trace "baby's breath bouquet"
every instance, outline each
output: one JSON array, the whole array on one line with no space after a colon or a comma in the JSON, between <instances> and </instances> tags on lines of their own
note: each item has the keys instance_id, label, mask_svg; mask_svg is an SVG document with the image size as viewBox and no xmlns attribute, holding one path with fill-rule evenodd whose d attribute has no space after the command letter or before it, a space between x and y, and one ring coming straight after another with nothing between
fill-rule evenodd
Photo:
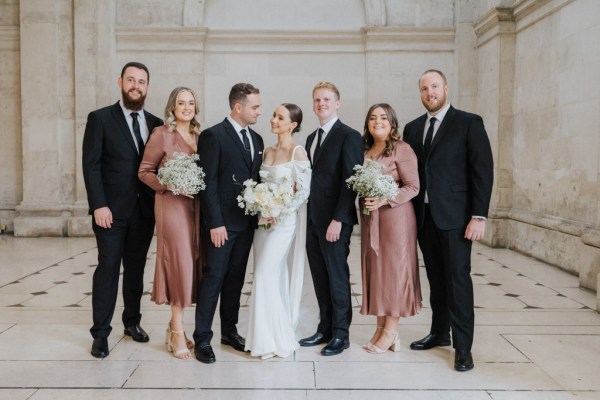
<instances>
[{"instance_id":1,"label":"baby's breath bouquet","mask_svg":"<svg viewBox=\"0 0 600 400\"><path fill-rule=\"evenodd\" d=\"M364 165L357 165L353 167L355 174L346 180L347 186L358 194L358 196L363 198L372 197L383 199L392 199L398 194L398 186L391 176L383 174L384 165L370 159L366 159ZM362 211L364 215L369 215L369 210L365 208Z\"/></svg>"},{"instance_id":2,"label":"baby's breath bouquet","mask_svg":"<svg viewBox=\"0 0 600 400\"><path fill-rule=\"evenodd\" d=\"M287 180L280 184L269 182L258 183L252 179L248 179L242 183L243 189L237 199L239 207L245 209L245 215L256 215L260 213L262 217L270 217L281 220L288 216L292 210L292 202L294 194L293 185ZM271 224L267 224L264 228L269 229ZM261 175L264 177L262 173L266 171L261 171Z\"/></svg>"},{"instance_id":3,"label":"baby's breath bouquet","mask_svg":"<svg viewBox=\"0 0 600 400\"><path fill-rule=\"evenodd\" d=\"M205 190L205 185L204 180L205 174L202 168L196 164L199 159L198 153L190 155L180 152L174 152L170 158L166 162L158 171L157 177L160 183L168 187L174 195L184 194L185 195L192 195L196 194L201 190Z\"/></svg>"}]
</instances>

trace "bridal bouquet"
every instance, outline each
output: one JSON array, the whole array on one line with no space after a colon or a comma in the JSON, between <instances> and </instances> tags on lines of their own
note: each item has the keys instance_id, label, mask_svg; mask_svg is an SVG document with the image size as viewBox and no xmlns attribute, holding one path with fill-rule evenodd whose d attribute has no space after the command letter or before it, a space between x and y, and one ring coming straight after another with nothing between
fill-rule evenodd
<instances>
[{"instance_id":1,"label":"bridal bouquet","mask_svg":"<svg viewBox=\"0 0 600 400\"><path fill-rule=\"evenodd\" d=\"M255 215L259 213L264 217L269 217L283 219L292 211L292 202L294 194L293 185L288 180L284 180L281 184L266 182L258 183L251 179L247 179L242 185L244 189L237 198L239 208L245 209L245 215ZM268 224L263 227L268 230L271 224Z\"/></svg>"},{"instance_id":2,"label":"bridal bouquet","mask_svg":"<svg viewBox=\"0 0 600 400\"><path fill-rule=\"evenodd\" d=\"M196 164L199 159L198 153L190 155L180 152L174 152L171 158L167 160L163 167L158 170L157 176L160 183L168 187L174 195L184 194L185 195L192 195L196 194L201 190L205 190L205 185L204 180L205 174L201 167Z\"/></svg>"},{"instance_id":3,"label":"bridal bouquet","mask_svg":"<svg viewBox=\"0 0 600 400\"><path fill-rule=\"evenodd\" d=\"M354 168L355 174L346 180L347 186L358 194L361 198L372 197L383 199L392 199L398 194L398 186L391 176L383 174L384 165L370 159L366 159L364 165L356 165ZM361 211L366 215L369 215L369 210L365 208Z\"/></svg>"}]
</instances>

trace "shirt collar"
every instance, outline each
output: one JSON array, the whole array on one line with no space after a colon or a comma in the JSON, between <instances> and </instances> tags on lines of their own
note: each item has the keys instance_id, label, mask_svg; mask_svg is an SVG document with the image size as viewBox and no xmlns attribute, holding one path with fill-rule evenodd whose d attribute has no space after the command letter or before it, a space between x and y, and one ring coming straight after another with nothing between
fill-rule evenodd
<instances>
[{"instance_id":1,"label":"shirt collar","mask_svg":"<svg viewBox=\"0 0 600 400\"><path fill-rule=\"evenodd\" d=\"M227 119L232 125L235 131L239 134L242 129L246 129L246 130L249 134L249 130L248 126L244 127L241 127L234 119L229 116L228 115Z\"/></svg>"},{"instance_id":2,"label":"shirt collar","mask_svg":"<svg viewBox=\"0 0 600 400\"><path fill-rule=\"evenodd\" d=\"M326 134L330 131L332 127L339 118L337 117L335 117L320 127L324 132Z\"/></svg>"},{"instance_id":3,"label":"shirt collar","mask_svg":"<svg viewBox=\"0 0 600 400\"><path fill-rule=\"evenodd\" d=\"M134 111L129 109L124 106L122 99L120 101L119 99L119 104L122 109L125 116L130 116L131 113L136 112L137 112L139 117L144 118L144 110L143 108L137 111Z\"/></svg>"},{"instance_id":4,"label":"shirt collar","mask_svg":"<svg viewBox=\"0 0 600 400\"><path fill-rule=\"evenodd\" d=\"M435 117L438 122L441 123L445 117L446 114L450 107L450 103L449 103L444 107L434 116L432 116L428 111L427 114L427 121L428 121L433 117ZM437 125L440 126L440 124Z\"/></svg>"}]
</instances>

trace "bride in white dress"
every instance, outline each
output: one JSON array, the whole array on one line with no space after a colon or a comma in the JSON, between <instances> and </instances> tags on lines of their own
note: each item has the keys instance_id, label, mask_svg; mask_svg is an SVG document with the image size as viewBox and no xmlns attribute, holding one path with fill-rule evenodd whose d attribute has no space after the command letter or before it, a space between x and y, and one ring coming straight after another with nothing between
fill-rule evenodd
<instances>
[{"instance_id":1,"label":"bride in white dress","mask_svg":"<svg viewBox=\"0 0 600 400\"><path fill-rule=\"evenodd\" d=\"M272 224L269 230L260 228L255 232L253 245L254 261L254 271L248 327L245 350L250 351L252 356L258 356L265 359L275 356L288 357L299 347L295 334L298 318L304 271L306 227L306 203L309 195L311 174L310 163L304 149L293 140L292 134L300 130L302 119L302 111L294 104L284 103L276 109L271 120L271 129L278 137L277 145L265 148L261 170L261 181L281 183L286 180L294 183L293 209L297 211L281 220L270 218L261 218L259 224Z\"/></svg>"}]
</instances>

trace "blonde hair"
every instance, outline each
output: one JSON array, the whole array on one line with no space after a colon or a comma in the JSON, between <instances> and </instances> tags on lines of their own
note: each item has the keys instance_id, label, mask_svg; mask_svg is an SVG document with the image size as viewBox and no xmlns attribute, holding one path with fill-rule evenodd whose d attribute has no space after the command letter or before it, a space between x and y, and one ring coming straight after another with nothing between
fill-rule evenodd
<instances>
[{"instance_id":1,"label":"blonde hair","mask_svg":"<svg viewBox=\"0 0 600 400\"><path fill-rule=\"evenodd\" d=\"M326 89L333 92L336 96L336 100L340 100L340 94L337 88L333 83L326 81L319 81L314 87L312 93L313 96L315 92L315 91L319 89Z\"/></svg>"},{"instance_id":2,"label":"blonde hair","mask_svg":"<svg viewBox=\"0 0 600 400\"><path fill-rule=\"evenodd\" d=\"M174 112L176 105L177 98L179 94L186 91L192 94L194 98L195 104L195 113L193 118L190 123L191 132L195 134L200 134L200 124L196 118L199 112L198 102L195 93L190 88L184 87L175 87L170 94L167 103L165 107L165 124L168 128L168 132L173 132L176 127L176 118Z\"/></svg>"}]
</instances>

